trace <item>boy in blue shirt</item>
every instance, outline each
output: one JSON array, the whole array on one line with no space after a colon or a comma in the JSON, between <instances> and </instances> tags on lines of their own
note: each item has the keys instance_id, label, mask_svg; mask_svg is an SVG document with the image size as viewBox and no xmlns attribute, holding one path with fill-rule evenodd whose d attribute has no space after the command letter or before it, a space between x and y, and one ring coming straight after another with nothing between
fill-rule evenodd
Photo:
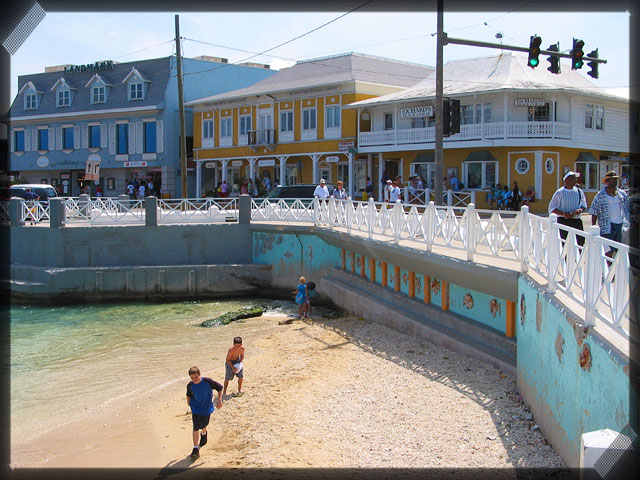
<instances>
[{"instance_id":1,"label":"boy in blue shirt","mask_svg":"<svg viewBox=\"0 0 640 480\"><path fill-rule=\"evenodd\" d=\"M190 407L192 412L193 430L193 442L194 446L190 457L195 460L199 457L199 448L203 446L207 443L207 427L209 423L210 417L214 410L213 401L213 389L218 392L216 407L221 409L222 405L222 385L207 377L201 377L200 371L198 367L194 366L189 369L189 374L191 381L187 386L187 402ZM198 441L199 431L202 431L199 442Z\"/></svg>"}]
</instances>

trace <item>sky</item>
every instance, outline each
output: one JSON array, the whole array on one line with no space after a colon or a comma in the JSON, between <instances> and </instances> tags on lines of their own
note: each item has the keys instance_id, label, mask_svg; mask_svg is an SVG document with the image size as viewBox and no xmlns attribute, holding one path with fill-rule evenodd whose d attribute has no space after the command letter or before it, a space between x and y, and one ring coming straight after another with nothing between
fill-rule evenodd
<instances>
[{"instance_id":1,"label":"sky","mask_svg":"<svg viewBox=\"0 0 640 480\"><path fill-rule=\"evenodd\" d=\"M356 52L433 66L436 62L436 14L427 12L353 12L340 18L346 11L330 12L271 12L267 13L227 12L86 13L62 12L48 13L11 59L11 92L13 100L18 90L18 75L44 72L46 66L66 64L81 65L103 60L126 62L166 56L175 53L175 13L179 16L183 56L188 57L207 55L227 58L230 63L248 61L269 64L274 70L293 65L295 61L350 52ZM579 71L598 87L611 93L628 97L629 75L629 14L625 12L568 13L564 12L451 12L444 12L444 31L451 37L528 47L531 34L541 36L543 49L559 41L561 51L570 51L573 37L583 39L585 56L597 47L600 57L609 62L599 66L600 78L596 81L587 76L587 64ZM457 45L444 46L444 61L497 55L501 50ZM293 39L327 23L331 23L289 43L260 56L254 55ZM541 56L540 68L548 68L546 57ZM501 41L495 37L499 32L502 36ZM521 8L514 1L514 10Z\"/></svg>"}]
</instances>

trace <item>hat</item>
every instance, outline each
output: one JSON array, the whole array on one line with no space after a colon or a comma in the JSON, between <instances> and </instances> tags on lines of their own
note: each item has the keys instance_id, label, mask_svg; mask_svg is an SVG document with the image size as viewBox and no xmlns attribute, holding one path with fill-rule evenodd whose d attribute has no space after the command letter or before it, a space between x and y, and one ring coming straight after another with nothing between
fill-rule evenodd
<instances>
[{"instance_id":1,"label":"hat","mask_svg":"<svg viewBox=\"0 0 640 480\"><path fill-rule=\"evenodd\" d=\"M580 177L580 173L572 171L568 171L563 177L563 181L564 181L570 176Z\"/></svg>"},{"instance_id":2,"label":"hat","mask_svg":"<svg viewBox=\"0 0 640 480\"><path fill-rule=\"evenodd\" d=\"M323 177L321 180L320 178L320 183L325 183L325 179Z\"/></svg>"},{"instance_id":3,"label":"hat","mask_svg":"<svg viewBox=\"0 0 640 480\"><path fill-rule=\"evenodd\" d=\"M389 179L385 182L388 183L392 183L392 180Z\"/></svg>"},{"instance_id":4,"label":"hat","mask_svg":"<svg viewBox=\"0 0 640 480\"><path fill-rule=\"evenodd\" d=\"M611 179L615 179L620 178L617 174L616 176L616 172L612 170L613 171L608 171L604 176L602 180L602 183L606 183L607 180Z\"/></svg>"}]
</instances>

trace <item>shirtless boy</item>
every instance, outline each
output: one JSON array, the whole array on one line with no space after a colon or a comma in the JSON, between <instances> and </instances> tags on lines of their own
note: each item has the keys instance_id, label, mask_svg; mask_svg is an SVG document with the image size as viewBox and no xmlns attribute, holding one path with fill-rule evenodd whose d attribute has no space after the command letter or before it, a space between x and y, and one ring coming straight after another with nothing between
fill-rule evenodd
<instances>
[{"instance_id":1,"label":"shirtless boy","mask_svg":"<svg viewBox=\"0 0 640 480\"><path fill-rule=\"evenodd\" d=\"M242 337L235 337L233 341L233 346L229 348L225 363L225 377L222 395L226 395L227 388L230 380L233 380L235 375L238 379L238 393L231 396L238 397L244 395L241 390L243 381L243 369L244 353L245 349L242 345Z\"/></svg>"}]
</instances>

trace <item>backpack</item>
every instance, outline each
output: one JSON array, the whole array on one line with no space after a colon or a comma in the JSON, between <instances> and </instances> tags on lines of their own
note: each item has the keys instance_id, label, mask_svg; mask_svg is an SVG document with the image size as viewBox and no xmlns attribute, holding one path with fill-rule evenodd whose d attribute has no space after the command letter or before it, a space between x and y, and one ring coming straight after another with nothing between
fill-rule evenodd
<instances>
[{"instance_id":1,"label":"backpack","mask_svg":"<svg viewBox=\"0 0 640 480\"><path fill-rule=\"evenodd\" d=\"M316 285L315 284L313 281L310 281L306 283L307 289L311 290L315 290Z\"/></svg>"}]
</instances>

